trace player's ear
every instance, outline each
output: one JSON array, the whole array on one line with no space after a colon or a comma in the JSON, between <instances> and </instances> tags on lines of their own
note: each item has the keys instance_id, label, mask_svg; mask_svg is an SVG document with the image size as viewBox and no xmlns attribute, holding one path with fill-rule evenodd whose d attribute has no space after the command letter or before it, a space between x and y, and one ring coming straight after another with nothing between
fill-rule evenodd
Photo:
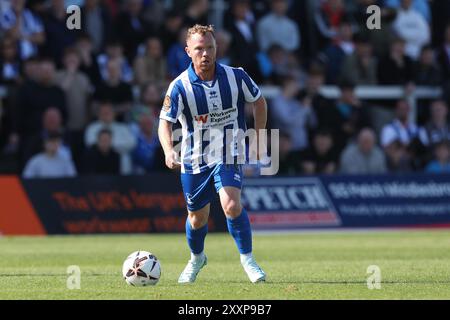
<instances>
[{"instance_id":1,"label":"player's ear","mask_svg":"<svg viewBox=\"0 0 450 320\"><path fill-rule=\"evenodd\" d=\"M189 52L189 47L187 46L186 45L185 50L186 52L189 57L191 58L190 51Z\"/></svg>"}]
</instances>

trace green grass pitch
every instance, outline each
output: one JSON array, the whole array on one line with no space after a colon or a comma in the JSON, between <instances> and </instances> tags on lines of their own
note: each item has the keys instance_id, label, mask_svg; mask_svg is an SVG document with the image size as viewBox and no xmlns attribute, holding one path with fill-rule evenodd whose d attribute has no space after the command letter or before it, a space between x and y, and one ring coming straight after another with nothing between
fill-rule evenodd
<instances>
[{"instance_id":1,"label":"green grass pitch","mask_svg":"<svg viewBox=\"0 0 450 320\"><path fill-rule=\"evenodd\" d=\"M207 299L420 299L450 299L450 230L431 231L330 232L283 234L254 234L254 255L268 276L266 283L251 284L239 263L239 257L232 238L227 234L208 234L206 241L206 252L208 256L208 265L202 270L194 284L181 285L177 284L178 277L189 257L184 234L154 235L7 237L0 238L0 299ZM157 286L136 288L127 285L121 276L121 266L128 254L136 250L152 251L161 260L162 276ZM68 276L66 272L69 265L78 265L81 270L81 290L68 290L66 284ZM381 269L381 289L369 290L367 284L367 267L375 264Z\"/></svg>"}]
</instances>

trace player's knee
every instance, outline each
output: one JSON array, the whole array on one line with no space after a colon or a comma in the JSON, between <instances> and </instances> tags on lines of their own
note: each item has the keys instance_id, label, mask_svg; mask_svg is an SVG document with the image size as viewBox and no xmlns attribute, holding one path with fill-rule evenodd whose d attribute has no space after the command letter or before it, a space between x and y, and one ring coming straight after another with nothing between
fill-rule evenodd
<instances>
[{"instance_id":1,"label":"player's knee","mask_svg":"<svg viewBox=\"0 0 450 320\"><path fill-rule=\"evenodd\" d=\"M191 226L194 230L203 227L207 222L207 217L206 217L202 215L189 215L189 221Z\"/></svg>"},{"instance_id":2,"label":"player's knee","mask_svg":"<svg viewBox=\"0 0 450 320\"><path fill-rule=\"evenodd\" d=\"M232 200L230 200L225 204L223 209L226 216L231 218L235 218L239 216L242 210L242 207L240 203Z\"/></svg>"}]
</instances>

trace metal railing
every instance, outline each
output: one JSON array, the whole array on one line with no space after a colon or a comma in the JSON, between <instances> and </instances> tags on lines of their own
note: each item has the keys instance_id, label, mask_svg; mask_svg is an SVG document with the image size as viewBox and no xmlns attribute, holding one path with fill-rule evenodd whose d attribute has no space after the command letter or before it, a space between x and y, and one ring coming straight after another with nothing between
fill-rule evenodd
<instances>
[{"instance_id":1,"label":"metal railing","mask_svg":"<svg viewBox=\"0 0 450 320\"><path fill-rule=\"evenodd\" d=\"M422 99L436 99L442 97L442 90L440 87L420 86L415 87L415 89L408 93L403 86L386 86L374 85L372 86L357 86L355 89L355 94L359 99L370 100L394 100L404 98L408 101L411 107L411 121L415 122L417 114L417 100ZM325 85L320 88L320 93L325 97L331 99L337 99L340 95L340 90L337 86ZM261 90L265 97L270 99L280 93L280 87L276 86L261 86Z\"/></svg>"},{"instance_id":2,"label":"metal railing","mask_svg":"<svg viewBox=\"0 0 450 320\"><path fill-rule=\"evenodd\" d=\"M416 119L417 111L417 99L435 99L440 98L442 94L442 90L440 87L418 86L409 93L401 86L383 86L375 85L373 86L357 86L355 89L355 93L358 98L366 100L393 100L403 98L407 99L412 109L411 116L412 120ZM320 92L324 97L331 99L339 98L340 94L340 89L336 86L325 85L321 87ZM261 90L265 97L270 99L279 94L281 89L277 86L261 86ZM0 99L4 98L7 94L7 88L3 86L0 86ZM134 95L138 96L139 87L133 87Z\"/></svg>"}]
</instances>

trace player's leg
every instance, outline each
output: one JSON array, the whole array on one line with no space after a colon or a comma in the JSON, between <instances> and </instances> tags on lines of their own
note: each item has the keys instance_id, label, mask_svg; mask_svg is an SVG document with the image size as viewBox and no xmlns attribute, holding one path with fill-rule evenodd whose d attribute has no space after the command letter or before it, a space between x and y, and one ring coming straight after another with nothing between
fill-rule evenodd
<instances>
[{"instance_id":1,"label":"player's leg","mask_svg":"<svg viewBox=\"0 0 450 320\"><path fill-rule=\"evenodd\" d=\"M239 166L222 165L215 175L215 186L218 191L222 208L226 216L228 229L234 239L240 253L240 259L244 269L252 282L265 281L265 274L256 262L252 254L252 235L250 222L245 208L241 205L241 201L242 173Z\"/></svg>"},{"instance_id":2,"label":"player's leg","mask_svg":"<svg viewBox=\"0 0 450 320\"><path fill-rule=\"evenodd\" d=\"M204 252L204 244L208 228L208 222L210 203L213 193L211 186L210 174L209 172L197 174L182 174L181 179L183 190L187 205L188 212L188 216L186 220L186 239L191 252L191 257L179 278L178 283L185 283L194 282L201 268L207 264L207 258Z\"/></svg>"},{"instance_id":3,"label":"player's leg","mask_svg":"<svg viewBox=\"0 0 450 320\"><path fill-rule=\"evenodd\" d=\"M198 260L198 259L202 260L204 255L204 244L205 240L208 230L208 221L210 206L209 202L208 204L199 210L193 211L188 210L188 217L186 221L186 236L187 240L191 253L191 259Z\"/></svg>"},{"instance_id":4,"label":"player's leg","mask_svg":"<svg viewBox=\"0 0 450 320\"><path fill-rule=\"evenodd\" d=\"M201 209L194 211L188 210L188 217L186 221L186 238L191 251L191 257L178 280L179 283L191 283L195 281L199 272L207 263L207 258L204 252L204 243L207 232L207 225L210 205L209 203Z\"/></svg>"},{"instance_id":5,"label":"player's leg","mask_svg":"<svg viewBox=\"0 0 450 320\"><path fill-rule=\"evenodd\" d=\"M246 211L242 206L240 202L240 189L229 186L224 186L219 190L219 194L221 205L226 217L228 229L235 241L241 255L246 255L252 252L252 239L250 222Z\"/></svg>"}]
</instances>

